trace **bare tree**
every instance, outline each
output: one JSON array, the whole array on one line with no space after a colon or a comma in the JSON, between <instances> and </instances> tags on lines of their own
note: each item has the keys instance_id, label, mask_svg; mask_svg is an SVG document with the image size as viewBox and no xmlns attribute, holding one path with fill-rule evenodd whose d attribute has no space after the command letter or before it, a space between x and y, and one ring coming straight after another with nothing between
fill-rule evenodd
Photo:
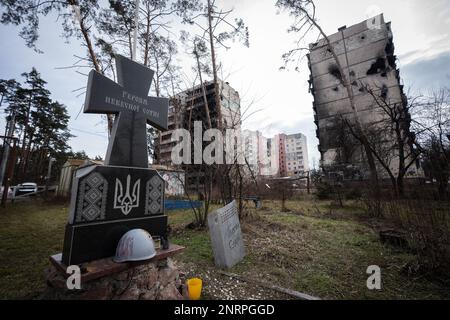
<instances>
[{"instance_id":1,"label":"bare tree","mask_svg":"<svg viewBox=\"0 0 450 320\"><path fill-rule=\"evenodd\" d=\"M91 66L97 71L103 74L106 68L99 60L99 52L95 52L94 30L98 17L100 5L98 0L33 1L29 0L10 1L2 0L0 4L4 9L0 22L3 24L11 24L23 26L19 34L25 41L27 46L32 48L41 54L43 52L37 48L36 43L39 37L39 17L46 16L51 13L56 13L62 24L64 32L63 37L67 40L74 38L82 40L82 44L87 50L87 58L81 57L70 67L79 69L85 67L79 63L84 62ZM108 130L110 132L112 128L113 118L112 114L107 116Z\"/></svg>"},{"instance_id":2,"label":"bare tree","mask_svg":"<svg viewBox=\"0 0 450 320\"><path fill-rule=\"evenodd\" d=\"M329 136L330 140L330 144L337 149L336 158L335 156L334 162L340 165L349 165L353 163L353 159L356 153L357 149L357 141L351 132L346 120L341 118L336 121L333 126L328 129L331 133Z\"/></svg>"},{"instance_id":3,"label":"bare tree","mask_svg":"<svg viewBox=\"0 0 450 320\"><path fill-rule=\"evenodd\" d=\"M411 167L416 164L421 154L420 148L416 140L416 134L411 131L411 114L421 105L422 101L421 96L409 98L404 97L401 101L390 101L382 87L375 89L367 85L362 85L362 88L372 97L374 111L380 116L366 127L366 135L370 151L387 174L391 181L395 196L400 197L404 197L404 179ZM354 127L350 120L343 118L352 134L358 141L362 142L362 138L359 132Z\"/></svg>"},{"instance_id":4,"label":"bare tree","mask_svg":"<svg viewBox=\"0 0 450 320\"><path fill-rule=\"evenodd\" d=\"M450 177L450 88L442 88L433 92L423 105L418 115L418 120L415 124L421 129L422 134L420 138L422 142L423 159L425 172L432 181L436 180L438 187L438 192L441 199L446 199L448 196L448 184Z\"/></svg>"},{"instance_id":5,"label":"bare tree","mask_svg":"<svg viewBox=\"0 0 450 320\"><path fill-rule=\"evenodd\" d=\"M192 52L195 58L197 74L201 80L201 88L203 92L203 97L206 110L206 118L209 128L218 128L223 134L226 129L231 129L236 125L235 121L230 120L228 116L224 115L222 107L223 86L220 82L218 76L220 68L217 57L217 51L218 47L228 50L227 41L237 39L241 40L247 46L249 45L248 38L248 29L245 25L242 19L230 19L233 10L225 10L217 7L214 0L207 0L202 12L190 19L186 19L186 22L198 28L198 30L193 37L194 50ZM208 173L204 177L209 177L216 182L221 194L222 201L224 204L228 202L232 199L232 179L230 175L233 170L229 167L225 165L214 165L207 168ZM213 105L207 101L206 94L202 74L206 70L211 70L213 79L214 101ZM214 111L215 117L211 115ZM209 43L209 47L205 44ZM207 57L209 61L205 61ZM186 34L181 37L186 37Z\"/></svg>"},{"instance_id":6,"label":"bare tree","mask_svg":"<svg viewBox=\"0 0 450 320\"><path fill-rule=\"evenodd\" d=\"M235 19L232 21L228 18L234 10L226 10L219 8L215 5L215 0L207 0L207 4L204 8L202 13L186 20L187 22L198 27L201 31L195 36L200 39L209 44L210 56L211 60L210 63L212 71L214 84L215 96L215 102L218 114L218 120L217 127L222 130L222 120L221 103L219 87L219 80L218 76L219 70L219 66L217 56L217 47L219 46L225 49L231 48L226 44L228 40L233 40L237 38L242 41L245 46L249 47L249 36L248 29L245 25L242 19ZM199 20L203 18L206 20Z\"/></svg>"},{"instance_id":7,"label":"bare tree","mask_svg":"<svg viewBox=\"0 0 450 320\"><path fill-rule=\"evenodd\" d=\"M158 55L160 68L156 71L156 79L157 91L160 91L161 80L171 61L171 55L173 55L173 43L167 40L158 42L154 39L161 39L161 31L168 31L171 22L170 17L176 15L184 20L190 17L190 13L198 9L198 0L189 1L179 0L168 1L164 0L144 0L140 1L138 25L135 23L136 1L130 0L111 0L107 1L89 0L71 0L49 1L20 0L16 1L0 0L0 6L3 10L0 22L4 24L11 24L22 26L20 35L29 47L33 48L38 52L43 52L37 48L36 43L39 37L39 18L51 14L56 14L63 27L64 32L63 36L67 40L73 38L80 39L87 50L86 57L75 57L79 60L69 67L84 75L79 69L93 67L96 71L105 75L112 74L115 78L113 62L114 53L120 52L133 57L133 36L137 27L144 31L138 36L144 52L144 65L150 65L150 55ZM111 131L114 119L113 115L107 115L108 132ZM168 51L170 56L167 64L161 63L162 55L167 55Z\"/></svg>"}]
</instances>

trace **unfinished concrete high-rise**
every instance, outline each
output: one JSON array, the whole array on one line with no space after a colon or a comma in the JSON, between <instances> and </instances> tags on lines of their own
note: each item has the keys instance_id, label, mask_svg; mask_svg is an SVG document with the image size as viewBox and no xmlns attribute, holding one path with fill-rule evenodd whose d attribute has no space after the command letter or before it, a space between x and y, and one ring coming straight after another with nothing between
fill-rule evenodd
<instances>
[{"instance_id":1,"label":"unfinished concrete high-rise","mask_svg":"<svg viewBox=\"0 0 450 320\"><path fill-rule=\"evenodd\" d=\"M178 94L170 100L169 114L168 131L161 133L158 145L157 160L158 163L169 167L174 167L171 156L176 142L172 140L172 133L177 129L186 129L191 133L191 137L194 138L194 122L200 121L203 129L202 134L209 128L208 114L211 122L211 128L233 129L240 132L241 128L241 122L240 99L239 93L228 84L230 83L218 80L218 91L220 95L220 118L219 115L219 110L216 104L215 85L213 81L205 82L204 85L199 85ZM186 189L197 191L203 187L203 174L198 165L192 163L181 166L186 172ZM208 108L208 113L206 110L205 96ZM203 86L206 92L204 96ZM194 146L191 151L194 152Z\"/></svg>"},{"instance_id":2,"label":"unfinished concrete high-rise","mask_svg":"<svg viewBox=\"0 0 450 320\"><path fill-rule=\"evenodd\" d=\"M359 168L363 175L367 176L367 170L364 151L361 145L350 139L346 142L339 138L343 119L354 119L356 113L362 128L373 126L386 120L386 114L380 111L375 104L374 98L369 92L375 93L391 104L395 104L404 110L408 104L407 99L403 91L394 53L393 35L390 22L385 22L383 14L350 27L341 27L337 33L328 36L330 47L325 38L309 46L310 52L308 57L311 74L310 81L310 90L314 97L313 107L315 114L316 132L320 143L321 163L322 168L332 170L339 166ZM342 82L342 77L330 46L336 54L345 75L351 84L356 111L352 109L347 91ZM394 160L391 164L394 173L397 167ZM383 139L393 141L393 134ZM409 131L409 123L402 129Z\"/></svg>"}]
</instances>

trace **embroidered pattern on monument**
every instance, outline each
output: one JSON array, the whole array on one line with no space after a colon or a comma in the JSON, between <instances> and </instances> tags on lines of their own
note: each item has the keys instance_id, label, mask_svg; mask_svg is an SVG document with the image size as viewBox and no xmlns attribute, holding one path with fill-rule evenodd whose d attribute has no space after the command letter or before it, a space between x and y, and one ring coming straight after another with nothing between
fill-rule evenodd
<instances>
[{"instance_id":1,"label":"embroidered pattern on monument","mask_svg":"<svg viewBox=\"0 0 450 320\"><path fill-rule=\"evenodd\" d=\"M145 215L154 215L159 213L163 213L163 207L164 185L165 181L157 175L156 175L147 182L146 187L146 200Z\"/></svg>"},{"instance_id":2,"label":"embroidered pattern on monument","mask_svg":"<svg viewBox=\"0 0 450 320\"><path fill-rule=\"evenodd\" d=\"M76 218L77 222L105 220L106 201L108 186L107 180L98 172L94 172L81 181L78 200L78 204Z\"/></svg>"}]
</instances>

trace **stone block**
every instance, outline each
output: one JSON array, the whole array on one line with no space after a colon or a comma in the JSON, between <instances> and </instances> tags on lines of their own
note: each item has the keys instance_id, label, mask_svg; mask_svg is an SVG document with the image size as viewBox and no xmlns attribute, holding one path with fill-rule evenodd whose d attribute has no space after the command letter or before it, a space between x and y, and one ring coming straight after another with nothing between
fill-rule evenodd
<instances>
[{"instance_id":1,"label":"stone block","mask_svg":"<svg viewBox=\"0 0 450 320\"><path fill-rule=\"evenodd\" d=\"M235 200L233 202L224 207L217 210L208 216L208 224L214 256L216 266L223 268L230 268L239 262L242 261L245 255L245 251L237 209Z\"/></svg>"}]
</instances>

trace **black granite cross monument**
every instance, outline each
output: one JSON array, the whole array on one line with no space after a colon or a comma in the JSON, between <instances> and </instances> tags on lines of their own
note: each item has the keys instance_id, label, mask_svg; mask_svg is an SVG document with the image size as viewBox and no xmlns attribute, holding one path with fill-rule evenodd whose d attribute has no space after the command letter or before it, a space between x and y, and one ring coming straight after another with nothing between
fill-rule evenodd
<instances>
[{"instance_id":1,"label":"black granite cross monument","mask_svg":"<svg viewBox=\"0 0 450 320\"><path fill-rule=\"evenodd\" d=\"M147 136L146 131L146 122L161 130L167 130L168 112L168 98L147 97L153 76L153 71L125 57L118 55L116 59L118 84L97 72L92 70L89 76L88 88L84 110L85 113L114 113L118 114L113 127L105 161L105 165L126 166L148 168Z\"/></svg>"},{"instance_id":2,"label":"black granite cross monument","mask_svg":"<svg viewBox=\"0 0 450 320\"><path fill-rule=\"evenodd\" d=\"M93 70L89 76L84 113L112 113L116 114L104 166L89 166L80 168L76 171L72 187L69 221L66 227L62 259L63 263L67 265L79 264L114 255L117 244L123 234L132 229L139 228L145 229L153 236L167 237L167 218L164 214L164 196L165 182L158 172L148 168L148 158L146 122L161 130L167 130L168 99L147 96L153 75L153 71L138 63L117 54L116 61L118 84Z\"/></svg>"}]
</instances>

